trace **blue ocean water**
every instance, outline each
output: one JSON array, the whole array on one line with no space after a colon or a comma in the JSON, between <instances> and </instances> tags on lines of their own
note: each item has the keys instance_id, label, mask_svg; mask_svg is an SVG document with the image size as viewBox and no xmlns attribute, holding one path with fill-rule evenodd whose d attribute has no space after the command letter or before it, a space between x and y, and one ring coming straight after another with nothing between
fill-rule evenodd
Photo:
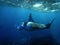
<instances>
[{"instance_id":1,"label":"blue ocean water","mask_svg":"<svg viewBox=\"0 0 60 45\"><path fill-rule=\"evenodd\" d=\"M0 9L0 45L60 45L60 12L59 11L53 12L40 12L29 9L19 8L15 7L1 6ZM17 27L19 24L20 26L23 21L27 21L29 17L29 14L32 13L32 16L35 22L39 23L43 23L46 24L50 22L51 22L51 21L55 16L55 19L53 23L54 24L52 24L50 29L40 30L39 30L28 32L25 30L20 30L22 31L17 30Z\"/></svg>"}]
</instances>

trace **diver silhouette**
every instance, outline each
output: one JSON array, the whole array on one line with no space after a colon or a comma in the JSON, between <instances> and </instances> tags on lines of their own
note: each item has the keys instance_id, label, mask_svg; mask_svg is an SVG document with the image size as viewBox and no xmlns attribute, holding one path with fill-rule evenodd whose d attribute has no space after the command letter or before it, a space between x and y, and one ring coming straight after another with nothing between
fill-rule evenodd
<instances>
[{"instance_id":1,"label":"diver silhouette","mask_svg":"<svg viewBox=\"0 0 60 45\"><path fill-rule=\"evenodd\" d=\"M19 30L27 29L25 30L30 31L34 31L40 29L38 30L50 29L51 26L55 18L53 19L52 20L50 23L46 24L39 24L34 21L32 17L32 16L31 12L30 14L27 22L23 22L21 26L20 28L19 26Z\"/></svg>"}]
</instances>

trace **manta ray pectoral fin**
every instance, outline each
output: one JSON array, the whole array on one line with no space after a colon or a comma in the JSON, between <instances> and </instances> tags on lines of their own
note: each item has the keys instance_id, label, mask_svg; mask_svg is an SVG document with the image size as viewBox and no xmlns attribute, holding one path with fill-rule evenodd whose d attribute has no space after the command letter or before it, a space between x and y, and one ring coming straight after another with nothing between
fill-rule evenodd
<instances>
[{"instance_id":1,"label":"manta ray pectoral fin","mask_svg":"<svg viewBox=\"0 0 60 45\"><path fill-rule=\"evenodd\" d=\"M55 17L50 23L46 24L46 28L50 28L52 24L55 19Z\"/></svg>"},{"instance_id":2,"label":"manta ray pectoral fin","mask_svg":"<svg viewBox=\"0 0 60 45\"><path fill-rule=\"evenodd\" d=\"M33 17L32 19L32 14L30 13L28 20L28 22L34 22Z\"/></svg>"}]
</instances>

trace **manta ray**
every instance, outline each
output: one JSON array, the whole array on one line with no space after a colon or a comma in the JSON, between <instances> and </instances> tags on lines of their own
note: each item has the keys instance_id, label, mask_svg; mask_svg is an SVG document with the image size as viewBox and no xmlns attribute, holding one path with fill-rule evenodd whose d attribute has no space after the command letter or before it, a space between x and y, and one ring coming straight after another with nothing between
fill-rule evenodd
<instances>
[{"instance_id":1,"label":"manta ray","mask_svg":"<svg viewBox=\"0 0 60 45\"><path fill-rule=\"evenodd\" d=\"M28 20L29 21L23 22L19 28L19 30L23 30L24 29L28 31L32 31L39 30L50 29L51 26L55 18L53 19L52 20L52 21L46 24L40 24L35 22L32 17L32 14L30 12Z\"/></svg>"}]
</instances>

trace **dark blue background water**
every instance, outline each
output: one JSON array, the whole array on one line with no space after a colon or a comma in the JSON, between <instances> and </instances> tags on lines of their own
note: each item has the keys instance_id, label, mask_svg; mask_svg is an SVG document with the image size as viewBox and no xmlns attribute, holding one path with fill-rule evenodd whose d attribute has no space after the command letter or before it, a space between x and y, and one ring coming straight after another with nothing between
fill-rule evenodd
<instances>
[{"instance_id":1,"label":"dark blue background water","mask_svg":"<svg viewBox=\"0 0 60 45\"><path fill-rule=\"evenodd\" d=\"M45 45L59 45L60 43L60 12L59 11L55 12L46 12L48 13L44 12L39 12L28 9L14 7L2 6L0 6L0 45L6 45L10 44L11 45L39 45L37 44ZM31 32L26 32L25 30L19 31L18 31L16 27L18 27L16 26L20 24L20 26L23 21L27 21L30 13L32 13L32 16L35 21L35 22L39 23L43 23L46 24L50 22L51 22L51 21L55 16L55 19L50 29L43 30L39 30ZM44 44L41 44L41 42L44 43ZM45 43L46 43L47 44L45 44Z\"/></svg>"}]
</instances>

